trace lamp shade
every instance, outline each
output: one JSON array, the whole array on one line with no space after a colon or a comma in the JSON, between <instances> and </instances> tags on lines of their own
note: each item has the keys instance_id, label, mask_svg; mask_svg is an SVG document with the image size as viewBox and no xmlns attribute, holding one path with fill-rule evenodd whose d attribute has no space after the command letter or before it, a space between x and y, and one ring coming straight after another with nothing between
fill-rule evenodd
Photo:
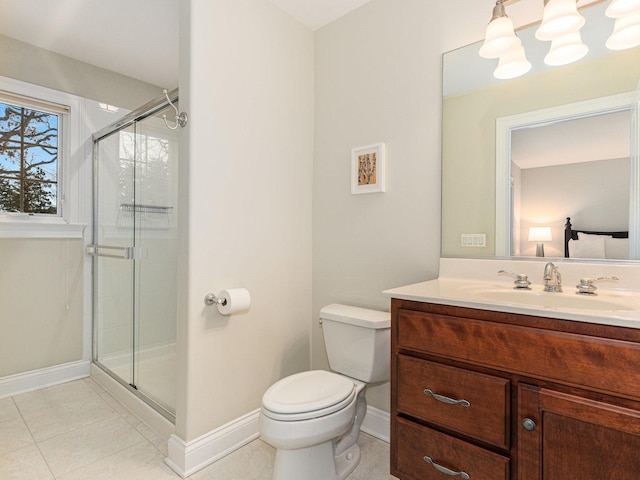
<instances>
[{"instance_id":1,"label":"lamp shade","mask_svg":"<svg viewBox=\"0 0 640 480\"><path fill-rule=\"evenodd\" d=\"M500 57L498 66L494 72L494 77L500 79L510 79L518 77L527 73L532 67L531 63L526 58L524 49L521 44L515 51L506 54Z\"/></svg>"},{"instance_id":2,"label":"lamp shade","mask_svg":"<svg viewBox=\"0 0 640 480\"><path fill-rule=\"evenodd\" d=\"M539 242L550 241L552 240L551 231L551 227L530 227L529 232L528 241L534 241Z\"/></svg>"},{"instance_id":3,"label":"lamp shade","mask_svg":"<svg viewBox=\"0 0 640 480\"><path fill-rule=\"evenodd\" d=\"M635 13L640 13L640 0L612 0L611 4L606 8L605 15L611 18L616 18Z\"/></svg>"},{"instance_id":4,"label":"lamp shade","mask_svg":"<svg viewBox=\"0 0 640 480\"><path fill-rule=\"evenodd\" d=\"M582 42L580 32L576 31L568 34L562 37L552 41L550 50L544 59L545 64L552 66L557 66L569 64L579 60L585 56L589 50L587 46Z\"/></svg>"},{"instance_id":5,"label":"lamp shade","mask_svg":"<svg viewBox=\"0 0 640 480\"><path fill-rule=\"evenodd\" d=\"M545 2L542 22L540 26L536 31L535 36L538 40L549 41L562 37L566 34L580 30L585 22L584 17L578 13L576 0L549 0Z\"/></svg>"},{"instance_id":6,"label":"lamp shade","mask_svg":"<svg viewBox=\"0 0 640 480\"><path fill-rule=\"evenodd\" d=\"M516 36L512 20L505 15L492 20L487 27L485 35L485 40L479 51L479 55L484 58L497 58L505 54L518 48L521 44L521 40Z\"/></svg>"},{"instance_id":7,"label":"lamp shade","mask_svg":"<svg viewBox=\"0 0 640 480\"><path fill-rule=\"evenodd\" d=\"M631 14L631 15L615 18L614 30L611 36L607 39L606 44L607 48L614 50L622 50L635 47L640 45L640 13Z\"/></svg>"}]
</instances>

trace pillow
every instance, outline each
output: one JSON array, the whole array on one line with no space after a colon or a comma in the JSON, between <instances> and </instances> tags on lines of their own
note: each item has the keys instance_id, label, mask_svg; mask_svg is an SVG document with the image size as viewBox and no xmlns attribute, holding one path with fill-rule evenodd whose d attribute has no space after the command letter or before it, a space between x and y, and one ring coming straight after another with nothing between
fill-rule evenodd
<instances>
[{"instance_id":1,"label":"pillow","mask_svg":"<svg viewBox=\"0 0 640 480\"><path fill-rule=\"evenodd\" d=\"M629 238L605 238L605 258L610 259L629 259Z\"/></svg>"},{"instance_id":2,"label":"pillow","mask_svg":"<svg viewBox=\"0 0 640 480\"><path fill-rule=\"evenodd\" d=\"M592 235L592 236L577 240L569 240L569 254L570 258L580 258L603 259L605 258L605 237L597 235Z\"/></svg>"}]
</instances>

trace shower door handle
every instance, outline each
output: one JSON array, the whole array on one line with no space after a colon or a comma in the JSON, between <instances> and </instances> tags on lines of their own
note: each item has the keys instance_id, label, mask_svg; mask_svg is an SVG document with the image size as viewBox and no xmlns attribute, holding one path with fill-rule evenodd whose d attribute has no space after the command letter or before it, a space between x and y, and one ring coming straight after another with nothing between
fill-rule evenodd
<instances>
[{"instance_id":1,"label":"shower door handle","mask_svg":"<svg viewBox=\"0 0 640 480\"><path fill-rule=\"evenodd\" d=\"M119 259L130 260L148 258L148 251L146 247L132 247L110 246L104 245L92 244L87 246L86 253L92 256L96 256ZM100 250L106 250L117 253L109 253L103 252Z\"/></svg>"}]
</instances>

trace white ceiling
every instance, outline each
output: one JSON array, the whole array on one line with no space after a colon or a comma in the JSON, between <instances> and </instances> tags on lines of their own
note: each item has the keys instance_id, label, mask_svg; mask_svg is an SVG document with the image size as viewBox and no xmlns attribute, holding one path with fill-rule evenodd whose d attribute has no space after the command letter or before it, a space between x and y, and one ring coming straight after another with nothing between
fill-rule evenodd
<instances>
[{"instance_id":1,"label":"white ceiling","mask_svg":"<svg viewBox=\"0 0 640 480\"><path fill-rule=\"evenodd\" d=\"M371 0L269 0L313 30L317 29L369 2Z\"/></svg>"},{"instance_id":2,"label":"white ceiling","mask_svg":"<svg viewBox=\"0 0 640 480\"><path fill-rule=\"evenodd\" d=\"M156 85L170 89L178 85L178 32L179 0L0 0L0 34L73 58ZM370 0L270 0L313 30L314 30L359 7Z\"/></svg>"}]
</instances>

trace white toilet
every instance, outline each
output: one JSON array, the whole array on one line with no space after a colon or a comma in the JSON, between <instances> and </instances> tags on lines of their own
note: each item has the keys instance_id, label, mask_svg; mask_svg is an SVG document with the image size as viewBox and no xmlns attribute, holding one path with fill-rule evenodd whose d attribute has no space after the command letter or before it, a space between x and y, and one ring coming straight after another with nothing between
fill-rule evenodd
<instances>
[{"instance_id":1,"label":"white toilet","mask_svg":"<svg viewBox=\"0 0 640 480\"><path fill-rule=\"evenodd\" d=\"M260 430L262 438L277 449L273 480L343 480L356 468L360 459L360 449L356 442L366 409L365 391L368 384L388 380L390 371L390 313L337 304L331 304L321 309L320 318L323 326L325 343L331 369L338 373L321 370L298 373L280 380L270 387L263 396L260 420Z\"/></svg>"}]
</instances>

